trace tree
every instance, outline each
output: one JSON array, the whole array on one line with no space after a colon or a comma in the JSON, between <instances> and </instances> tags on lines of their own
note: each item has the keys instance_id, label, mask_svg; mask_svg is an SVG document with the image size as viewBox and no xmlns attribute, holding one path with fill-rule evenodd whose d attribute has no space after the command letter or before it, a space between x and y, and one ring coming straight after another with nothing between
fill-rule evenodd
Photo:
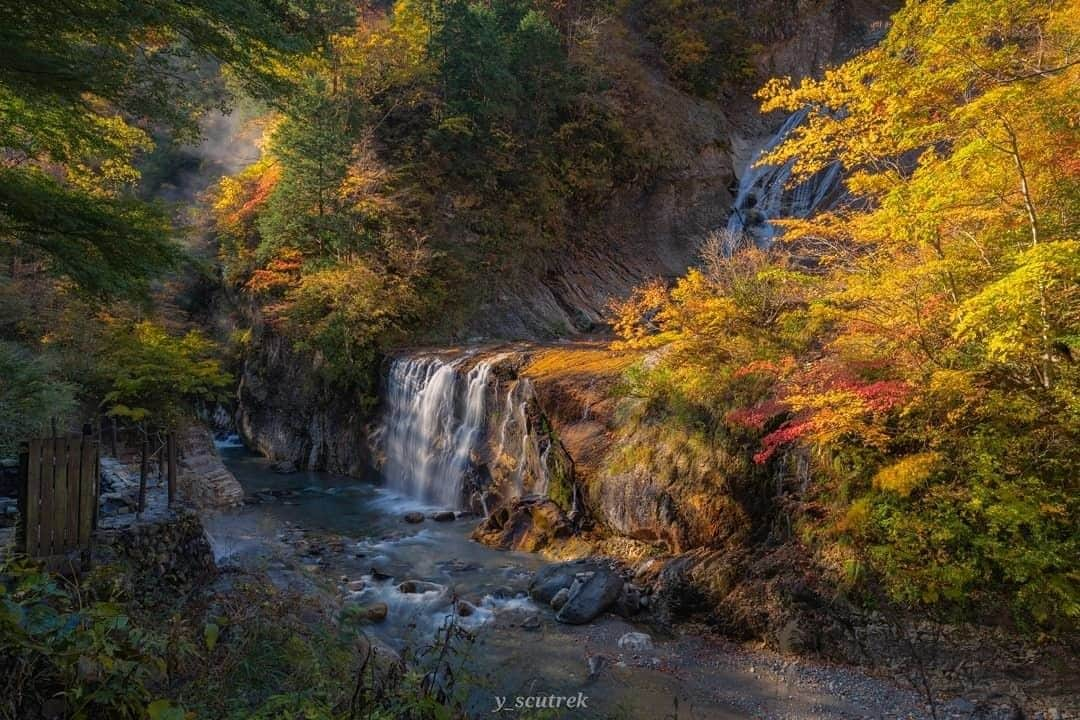
<instances>
[{"instance_id":1,"label":"tree","mask_svg":"<svg viewBox=\"0 0 1080 720\"><path fill-rule=\"evenodd\" d=\"M119 323L113 328L102 361L101 372L109 388L102 400L109 414L136 422L142 427L150 424L173 429L189 416L193 402L220 400L232 380L214 357L214 345L195 330L180 337L171 336L163 327L147 321L131 325Z\"/></svg>"},{"instance_id":2,"label":"tree","mask_svg":"<svg viewBox=\"0 0 1080 720\"><path fill-rule=\"evenodd\" d=\"M0 164L0 236L5 254L45 262L50 270L77 280L86 290L99 294L136 295L145 289L148 271L165 269L177 262L181 254L170 238L168 215L163 208L136 202L128 194L138 175L133 160L150 147L149 130L165 126L181 136L194 137L201 112L211 105L225 103L223 93L204 93L206 73L221 65L253 96L273 99L291 82L286 69L289 55L310 48L330 28L343 20L343 3L320 0L287 3L270 0L241 4L211 0L195 2L118 0L29 3L0 1L0 145L5 159Z\"/></svg>"}]
</instances>

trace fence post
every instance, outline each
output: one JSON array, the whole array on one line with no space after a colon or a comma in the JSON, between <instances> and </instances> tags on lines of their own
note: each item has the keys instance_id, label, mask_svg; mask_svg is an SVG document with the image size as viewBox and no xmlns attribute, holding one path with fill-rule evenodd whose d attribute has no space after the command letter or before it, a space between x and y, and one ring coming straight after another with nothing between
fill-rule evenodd
<instances>
[{"instance_id":1,"label":"fence post","mask_svg":"<svg viewBox=\"0 0 1080 720\"><path fill-rule=\"evenodd\" d=\"M177 478L177 445L175 435L171 430L166 437L168 460L168 505L172 507L175 497Z\"/></svg>"},{"instance_id":2,"label":"fence post","mask_svg":"<svg viewBox=\"0 0 1080 720\"><path fill-rule=\"evenodd\" d=\"M19 447L18 512L19 521L16 527L16 535L15 548L24 552L27 550L28 522L29 472L29 443L21 443Z\"/></svg>"},{"instance_id":3,"label":"fence post","mask_svg":"<svg viewBox=\"0 0 1080 720\"><path fill-rule=\"evenodd\" d=\"M141 514L145 508L146 491L148 470L149 439L147 433L143 432L142 441L140 471L139 491L138 502L138 508L137 512Z\"/></svg>"}]
</instances>

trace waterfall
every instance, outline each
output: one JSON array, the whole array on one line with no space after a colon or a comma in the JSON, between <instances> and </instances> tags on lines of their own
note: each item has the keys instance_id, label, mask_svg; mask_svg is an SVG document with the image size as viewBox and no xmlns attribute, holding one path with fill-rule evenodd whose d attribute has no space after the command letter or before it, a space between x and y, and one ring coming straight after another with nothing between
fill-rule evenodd
<instances>
[{"instance_id":1,"label":"waterfall","mask_svg":"<svg viewBox=\"0 0 1080 720\"><path fill-rule=\"evenodd\" d=\"M833 164L792 188L787 187L792 174L794 159L780 165L768 165L758 166L752 161L740 181L732 213L727 224L728 232L736 234L744 233L753 237L758 246L768 246L779 231L768 221L783 217L807 217L825 202L838 183L841 167L839 163ZM804 108L791 115L757 155L755 160L779 146L808 116L810 108Z\"/></svg>"},{"instance_id":2,"label":"waterfall","mask_svg":"<svg viewBox=\"0 0 1080 720\"><path fill-rule=\"evenodd\" d=\"M511 481L514 495L538 494L543 495L547 493L549 482L547 467L548 458L552 445L549 437L542 437L529 419L529 404L535 395L532 383L525 378L514 382L507 391L499 434L495 463L498 468L506 471Z\"/></svg>"},{"instance_id":3,"label":"waterfall","mask_svg":"<svg viewBox=\"0 0 1080 720\"><path fill-rule=\"evenodd\" d=\"M465 374L460 371L461 360L447 361L432 356L401 357L391 364L386 394L387 410L381 429L381 436L385 458L383 473L390 487L406 495L446 507L459 507L462 503L464 476L469 467L471 452L482 436L486 420L486 405L492 360L480 362Z\"/></svg>"}]
</instances>

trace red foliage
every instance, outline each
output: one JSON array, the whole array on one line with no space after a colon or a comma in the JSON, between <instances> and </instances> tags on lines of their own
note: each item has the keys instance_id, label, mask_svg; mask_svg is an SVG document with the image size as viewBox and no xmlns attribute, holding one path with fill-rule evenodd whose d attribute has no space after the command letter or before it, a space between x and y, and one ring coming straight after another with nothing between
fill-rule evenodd
<instances>
[{"instance_id":1,"label":"red foliage","mask_svg":"<svg viewBox=\"0 0 1080 720\"><path fill-rule=\"evenodd\" d=\"M810 430L812 423L805 419L793 419L781 425L778 429L767 435L762 439L762 450L755 454L752 458L756 464L764 464L783 446L800 439Z\"/></svg>"},{"instance_id":2,"label":"red foliage","mask_svg":"<svg viewBox=\"0 0 1080 720\"><path fill-rule=\"evenodd\" d=\"M768 400L752 407L733 410L726 414L725 419L729 424L755 430L762 430L768 421L787 411L788 407L782 403L775 400Z\"/></svg>"}]
</instances>

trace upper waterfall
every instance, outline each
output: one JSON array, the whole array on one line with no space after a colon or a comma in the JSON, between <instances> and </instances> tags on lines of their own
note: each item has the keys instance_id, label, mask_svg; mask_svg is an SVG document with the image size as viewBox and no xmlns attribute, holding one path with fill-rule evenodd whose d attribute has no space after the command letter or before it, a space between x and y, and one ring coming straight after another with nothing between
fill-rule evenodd
<instances>
[{"instance_id":1,"label":"upper waterfall","mask_svg":"<svg viewBox=\"0 0 1080 720\"><path fill-rule=\"evenodd\" d=\"M840 177L841 166L838 162L793 187L788 187L795 161L791 160L781 165L756 165L757 159L778 147L808 116L810 108L804 108L789 116L756 156L742 176L727 228L732 233L744 233L752 236L759 246L768 246L778 232L771 220L784 217L806 217L822 205L834 190Z\"/></svg>"},{"instance_id":2,"label":"upper waterfall","mask_svg":"<svg viewBox=\"0 0 1080 720\"><path fill-rule=\"evenodd\" d=\"M382 439L385 456L383 471L389 486L407 495L443 506L458 507L462 504L464 476L469 466L470 453L482 434L486 421L488 387L491 371L491 361L479 362L465 374L459 371L460 360L447 361L431 356L415 356L396 359L390 369L386 394L387 410L382 427Z\"/></svg>"}]
</instances>

